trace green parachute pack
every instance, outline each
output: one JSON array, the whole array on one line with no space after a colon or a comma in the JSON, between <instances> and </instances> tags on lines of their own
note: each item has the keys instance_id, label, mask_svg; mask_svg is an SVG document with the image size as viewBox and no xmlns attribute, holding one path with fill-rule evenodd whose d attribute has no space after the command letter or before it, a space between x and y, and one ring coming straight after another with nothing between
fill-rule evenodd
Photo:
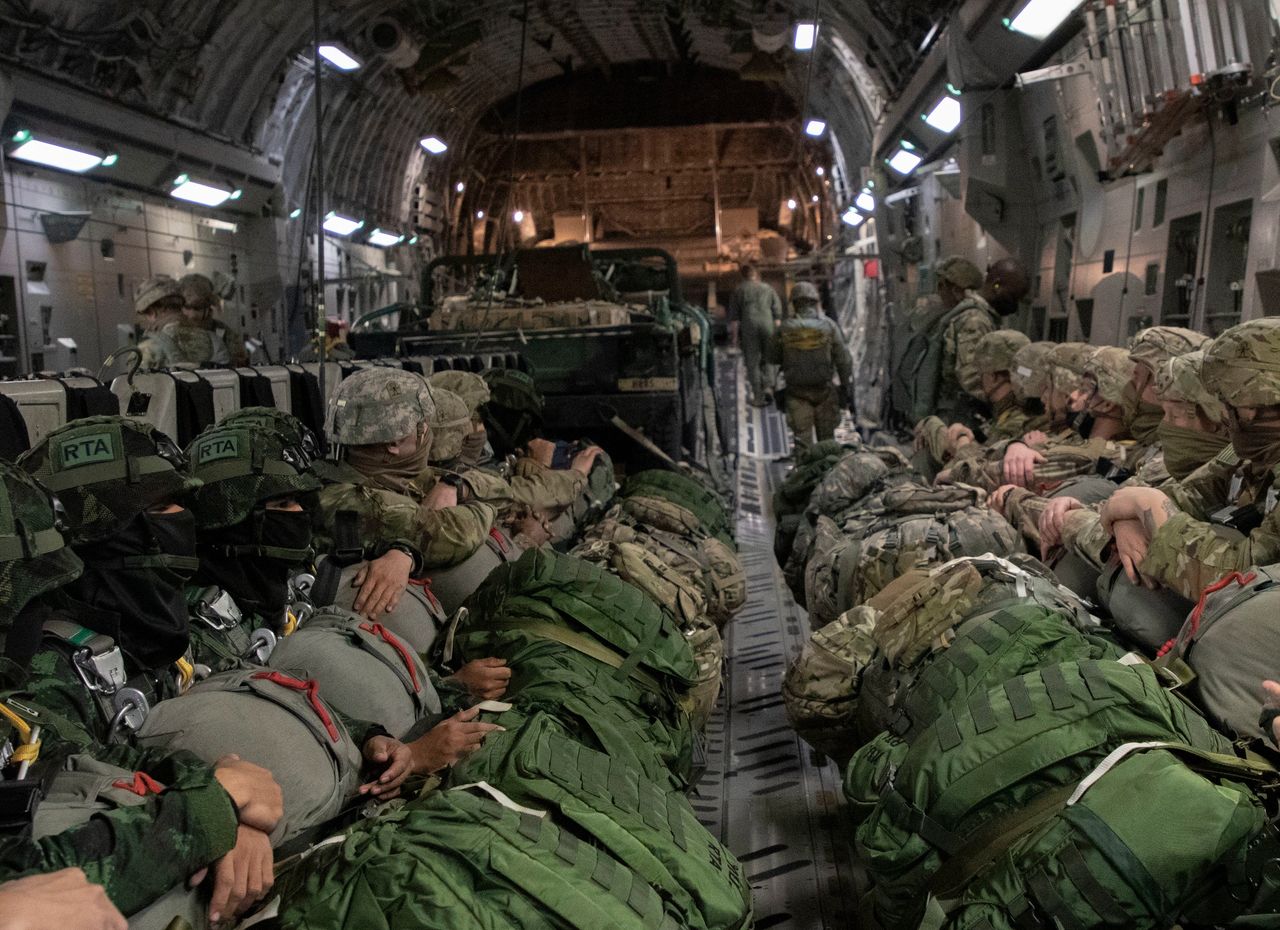
<instances>
[{"instance_id":1,"label":"green parachute pack","mask_svg":"<svg viewBox=\"0 0 1280 930\"><path fill-rule=\"evenodd\" d=\"M886 930L918 927L928 896L944 886L963 887L962 875L975 860L991 856L1059 812L1071 794L1110 752L1127 743L1150 741L1173 742L1229 756L1233 746L1183 703L1164 690L1150 668L1111 661L1088 660L1044 667L949 706L929 727L913 728L906 738L906 752L887 772L878 803L856 832L857 849L874 884L868 902L878 924Z\"/></svg>"}]
</instances>

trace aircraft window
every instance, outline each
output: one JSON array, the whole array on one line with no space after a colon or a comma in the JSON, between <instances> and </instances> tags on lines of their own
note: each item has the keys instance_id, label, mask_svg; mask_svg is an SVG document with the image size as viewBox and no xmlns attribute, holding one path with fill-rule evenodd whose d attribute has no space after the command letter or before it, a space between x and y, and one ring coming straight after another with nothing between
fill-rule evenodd
<instances>
[{"instance_id":1,"label":"aircraft window","mask_svg":"<svg viewBox=\"0 0 1280 930\"><path fill-rule=\"evenodd\" d=\"M1167 203L1168 185L1167 179L1162 179L1157 184L1153 219L1152 223L1153 227L1158 227L1164 223Z\"/></svg>"},{"instance_id":2,"label":"aircraft window","mask_svg":"<svg viewBox=\"0 0 1280 930\"><path fill-rule=\"evenodd\" d=\"M1160 268L1159 263L1148 263L1145 270L1144 293L1145 296L1154 296L1157 292L1158 280Z\"/></svg>"},{"instance_id":3,"label":"aircraft window","mask_svg":"<svg viewBox=\"0 0 1280 930\"><path fill-rule=\"evenodd\" d=\"M1103 273L1108 275L1114 271L1115 257L1115 250L1107 250L1104 252Z\"/></svg>"},{"instance_id":4,"label":"aircraft window","mask_svg":"<svg viewBox=\"0 0 1280 930\"><path fill-rule=\"evenodd\" d=\"M1145 205L1145 187L1141 187L1137 189L1134 225L1134 231L1142 229L1143 216Z\"/></svg>"},{"instance_id":5,"label":"aircraft window","mask_svg":"<svg viewBox=\"0 0 1280 930\"><path fill-rule=\"evenodd\" d=\"M1065 318L1050 319L1048 337L1049 341L1061 343L1066 341L1068 333L1068 320Z\"/></svg>"}]
</instances>

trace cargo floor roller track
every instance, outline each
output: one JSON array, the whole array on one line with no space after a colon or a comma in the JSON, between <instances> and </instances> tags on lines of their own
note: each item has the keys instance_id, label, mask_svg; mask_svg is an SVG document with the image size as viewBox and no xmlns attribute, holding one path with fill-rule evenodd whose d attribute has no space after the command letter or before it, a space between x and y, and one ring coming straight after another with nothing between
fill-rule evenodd
<instances>
[{"instance_id":1,"label":"cargo floor roller track","mask_svg":"<svg viewBox=\"0 0 1280 930\"><path fill-rule=\"evenodd\" d=\"M708 768L691 799L700 819L742 862L753 889L758 929L839 930L858 927L854 915L854 881L840 815L840 772L832 763L814 765L809 750L789 727L780 694L782 675L808 635L807 619L787 589L772 553L773 524L769 503L774 485L784 476L788 463L775 461L787 452L788 443L784 420L775 409L746 407L737 359L722 359L719 372L724 413L738 423L738 540L748 578L748 603L728 628L725 688L708 729Z\"/></svg>"}]
</instances>

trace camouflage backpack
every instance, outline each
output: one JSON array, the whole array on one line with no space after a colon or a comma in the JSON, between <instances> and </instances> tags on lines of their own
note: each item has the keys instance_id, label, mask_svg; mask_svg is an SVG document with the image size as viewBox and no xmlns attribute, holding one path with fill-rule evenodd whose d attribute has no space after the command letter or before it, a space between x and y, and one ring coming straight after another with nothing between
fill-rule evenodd
<instances>
[{"instance_id":1,"label":"camouflage backpack","mask_svg":"<svg viewBox=\"0 0 1280 930\"><path fill-rule=\"evenodd\" d=\"M320 682L327 704L349 719L379 722L396 738L403 737L424 715L441 713L441 704L421 657L383 625L337 608L326 608L310 616L301 627L281 640L271 654L268 666Z\"/></svg>"},{"instance_id":2,"label":"camouflage backpack","mask_svg":"<svg viewBox=\"0 0 1280 930\"><path fill-rule=\"evenodd\" d=\"M857 830L857 850L875 884L869 902L879 925L889 930L918 926L930 894L955 893L973 863L996 854L1064 808L1074 791L1115 748L1137 741L1168 741L1230 756L1231 744L1161 686L1150 668L1090 660L1044 667L952 705L931 726L910 730L900 763L886 770L879 803Z\"/></svg>"},{"instance_id":3,"label":"camouflage backpack","mask_svg":"<svg viewBox=\"0 0 1280 930\"><path fill-rule=\"evenodd\" d=\"M284 816L271 837L274 846L340 815L345 802L356 794L362 763L362 747L356 746L342 721L322 699L318 683L272 669L228 671L195 684L185 695L156 703L138 735L139 745L189 751L210 765L231 752L270 771L284 791Z\"/></svg>"},{"instance_id":4,"label":"camouflage backpack","mask_svg":"<svg viewBox=\"0 0 1280 930\"><path fill-rule=\"evenodd\" d=\"M732 523L728 507L717 494L694 479L676 472L663 470L651 470L638 473L628 478L621 492L622 496L661 497L679 504L694 513L710 533L732 535Z\"/></svg>"},{"instance_id":5,"label":"camouflage backpack","mask_svg":"<svg viewBox=\"0 0 1280 930\"><path fill-rule=\"evenodd\" d=\"M933 489L917 485L905 485L885 493L886 513L872 524L871 533L859 542L856 556L847 556L841 561L838 589L838 608L844 609L864 602L895 578L910 569L937 565L962 556L990 554L1005 556L1026 551L1020 535L1001 515L981 505L980 492L974 489L955 487Z\"/></svg>"},{"instance_id":6,"label":"camouflage backpack","mask_svg":"<svg viewBox=\"0 0 1280 930\"><path fill-rule=\"evenodd\" d=\"M871 634L878 618L878 611L865 605L841 615L836 621L814 631L800 653L789 667L782 684L782 695L789 719L797 734L812 746L844 767L856 746L853 727L853 715L857 698L857 680L876 650Z\"/></svg>"},{"instance_id":7,"label":"camouflage backpack","mask_svg":"<svg viewBox=\"0 0 1280 930\"><path fill-rule=\"evenodd\" d=\"M818 516L816 524L811 554L805 566L804 581L804 600L811 628L819 629L836 619L842 612L838 607L839 565L854 545L854 540L844 534L836 523L826 516Z\"/></svg>"},{"instance_id":8,"label":"camouflage backpack","mask_svg":"<svg viewBox=\"0 0 1280 930\"><path fill-rule=\"evenodd\" d=\"M582 543L569 554L601 564L624 580L643 591L672 615L689 642L698 671L697 682L691 693L693 704L691 712L695 729L701 730L709 718L720 691L724 650L719 632L708 616L705 597L696 580L679 572L639 545L629 542L595 542Z\"/></svg>"},{"instance_id":9,"label":"camouflage backpack","mask_svg":"<svg viewBox=\"0 0 1280 930\"><path fill-rule=\"evenodd\" d=\"M809 498L807 512L834 517L862 499L876 487L877 483L888 475L890 470L880 457L870 452L859 451L844 455L818 482Z\"/></svg>"},{"instance_id":10,"label":"camouflage backpack","mask_svg":"<svg viewBox=\"0 0 1280 930\"><path fill-rule=\"evenodd\" d=\"M717 529L707 525L694 511L671 499L646 493L623 497L621 503L623 513L635 520L662 530L693 539L706 535L712 535L728 546L734 546L733 540L725 528Z\"/></svg>"},{"instance_id":11,"label":"camouflage backpack","mask_svg":"<svg viewBox=\"0 0 1280 930\"><path fill-rule=\"evenodd\" d=\"M797 452L797 463L772 495L772 509L775 521L774 553L780 567L785 565L813 491L823 476L852 448L829 439Z\"/></svg>"},{"instance_id":12,"label":"camouflage backpack","mask_svg":"<svg viewBox=\"0 0 1280 930\"><path fill-rule=\"evenodd\" d=\"M1280 641L1280 565L1230 573L1205 590L1174 641L1167 644L1158 663L1181 681L1187 692L1218 727L1241 738L1271 736L1260 727L1259 716L1262 709L1261 681L1276 677L1275 659Z\"/></svg>"}]
</instances>

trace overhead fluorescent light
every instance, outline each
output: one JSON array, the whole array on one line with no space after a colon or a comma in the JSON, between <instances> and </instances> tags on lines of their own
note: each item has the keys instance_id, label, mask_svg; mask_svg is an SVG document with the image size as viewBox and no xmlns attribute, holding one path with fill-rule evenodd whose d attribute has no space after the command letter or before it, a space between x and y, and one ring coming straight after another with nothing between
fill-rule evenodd
<instances>
[{"instance_id":1,"label":"overhead fluorescent light","mask_svg":"<svg viewBox=\"0 0 1280 930\"><path fill-rule=\"evenodd\" d=\"M197 225L217 231L222 231L232 233L238 232L238 224L208 217L202 217L197 221Z\"/></svg>"},{"instance_id":2,"label":"overhead fluorescent light","mask_svg":"<svg viewBox=\"0 0 1280 930\"><path fill-rule=\"evenodd\" d=\"M516 210L513 214L514 221L518 223L522 223L525 217L524 211L520 210Z\"/></svg>"},{"instance_id":3,"label":"overhead fluorescent light","mask_svg":"<svg viewBox=\"0 0 1280 930\"><path fill-rule=\"evenodd\" d=\"M808 120L804 128L804 132L811 137L820 137L825 132L827 125L825 121L816 118Z\"/></svg>"},{"instance_id":4,"label":"overhead fluorescent light","mask_svg":"<svg viewBox=\"0 0 1280 930\"><path fill-rule=\"evenodd\" d=\"M1080 6L1080 0L1030 0L1019 13L1003 22L1009 29L1040 40L1046 39Z\"/></svg>"},{"instance_id":5,"label":"overhead fluorescent light","mask_svg":"<svg viewBox=\"0 0 1280 930\"><path fill-rule=\"evenodd\" d=\"M948 95L940 99L931 111L922 118L929 125L940 132L948 134L953 132L960 124L962 119L962 108L959 100L952 96Z\"/></svg>"},{"instance_id":6,"label":"overhead fluorescent light","mask_svg":"<svg viewBox=\"0 0 1280 930\"><path fill-rule=\"evenodd\" d=\"M119 162L119 153L111 153L101 160L101 167L112 167Z\"/></svg>"},{"instance_id":7,"label":"overhead fluorescent light","mask_svg":"<svg viewBox=\"0 0 1280 930\"><path fill-rule=\"evenodd\" d=\"M299 208L294 208L290 213L288 218L292 220L297 219L302 215L302 210L299 206Z\"/></svg>"},{"instance_id":8,"label":"overhead fluorescent light","mask_svg":"<svg viewBox=\"0 0 1280 930\"><path fill-rule=\"evenodd\" d=\"M344 47L335 43L320 45L318 49L319 55L335 68L347 72L358 70L361 66L361 62Z\"/></svg>"},{"instance_id":9,"label":"overhead fluorescent light","mask_svg":"<svg viewBox=\"0 0 1280 930\"><path fill-rule=\"evenodd\" d=\"M851 227L856 228L866 221L866 217L851 207L841 216L842 222Z\"/></svg>"},{"instance_id":10,"label":"overhead fluorescent light","mask_svg":"<svg viewBox=\"0 0 1280 930\"><path fill-rule=\"evenodd\" d=\"M819 196L815 194L811 198L811 202L815 204L819 202Z\"/></svg>"},{"instance_id":11,"label":"overhead fluorescent light","mask_svg":"<svg viewBox=\"0 0 1280 930\"><path fill-rule=\"evenodd\" d=\"M328 232L340 236L348 236L364 226L364 221L348 217L331 211L326 216L322 227Z\"/></svg>"},{"instance_id":12,"label":"overhead fluorescent light","mask_svg":"<svg viewBox=\"0 0 1280 930\"><path fill-rule=\"evenodd\" d=\"M825 168L822 166L818 166L815 170L816 176L823 177L825 174Z\"/></svg>"},{"instance_id":13,"label":"overhead fluorescent light","mask_svg":"<svg viewBox=\"0 0 1280 930\"><path fill-rule=\"evenodd\" d=\"M36 138L30 132L25 130L16 134L12 139L19 145L9 153L11 157L23 161L74 173L83 173L103 164L105 156Z\"/></svg>"},{"instance_id":14,"label":"overhead fluorescent light","mask_svg":"<svg viewBox=\"0 0 1280 930\"><path fill-rule=\"evenodd\" d=\"M476 210L476 219L482 220L485 216L485 212L482 210Z\"/></svg>"},{"instance_id":15,"label":"overhead fluorescent light","mask_svg":"<svg viewBox=\"0 0 1280 930\"><path fill-rule=\"evenodd\" d=\"M385 231L379 228L375 228L369 235L368 242L371 245L382 248L388 248L399 244L405 236Z\"/></svg>"},{"instance_id":16,"label":"overhead fluorescent light","mask_svg":"<svg viewBox=\"0 0 1280 930\"><path fill-rule=\"evenodd\" d=\"M903 176L911 174L920 164L923 158L910 149L905 142L903 146L886 162L892 169Z\"/></svg>"},{"instance_id":17,"label":"overhead fluorescent light","mask_svg":"<svg viewBox=\"0 0 1280 930\"><path fill-rule=\"evenodd\" d=\"M420 145L428 152L434 155L442 154L449 148L444 142L434 135L420 139Z\"/></svg>"},{"instance_id":18,"label":"overhead fluorescent light","mask_svg":"<svg viewBox=\"0 0 1280 930\"><path fill-rule=\"evenodd\" d=\"M460 181L455 184L455 191L458 193L463 193L465 190L465 182Z\"/></svg>"},{"instance_id":19,"label":"overhead fluorescent light","mask_svg":"<svg viewBox=\"0 0 1280 930\"><path fill-rule=\"evenodd\" d=\"M408 244L412 246L412 245L416 245L419 241L419 235L414 235L408 240Z\"/></svg>"},{"instance_id":20,"label":"overhead fluorescent light","mask_svg":"<svg viewBox=\"0 0 1280 930\"><path fill-rule=\"evenodd\" d=\"M175 178L170 194L174 198L209 207L217 207L232 199L238 199L239 194L237 190L226 188L207 182L194 180L186 173Z\"/></svg>"},{"instance_id":21,"label":"overhead fluorescent light","mask_svg":"<svg viewBox=\"0 0 1280 930\"><path fill-rule=\"evenodd\" d=\"M870 213L874 211L875 207L875 197L868 191L861 191L855 200L855 206L860 210L866 213Z\"/></svg>"},{"instance_id":22,"label":"overhead fluorescent light","mask_svg":"<svg viewBox=\"0 0 1280 930\"><path fill-rule=\"evenodd\" d=\"M810 51L815 47L818 28L815 22L798 22L795 27L793 39L793 48L797 51Z\"/></svg>"},{"instance_id":23,"label":"overhead fluorescent light","mask_svg":"<svg viewBox=\"0 0 1280 930\"><path fill-rule=\"evenodd\" d=\"M786 200L787 209L794 211L797 207L797 201L793 198Z\"/></svg>"}]
</instances>

